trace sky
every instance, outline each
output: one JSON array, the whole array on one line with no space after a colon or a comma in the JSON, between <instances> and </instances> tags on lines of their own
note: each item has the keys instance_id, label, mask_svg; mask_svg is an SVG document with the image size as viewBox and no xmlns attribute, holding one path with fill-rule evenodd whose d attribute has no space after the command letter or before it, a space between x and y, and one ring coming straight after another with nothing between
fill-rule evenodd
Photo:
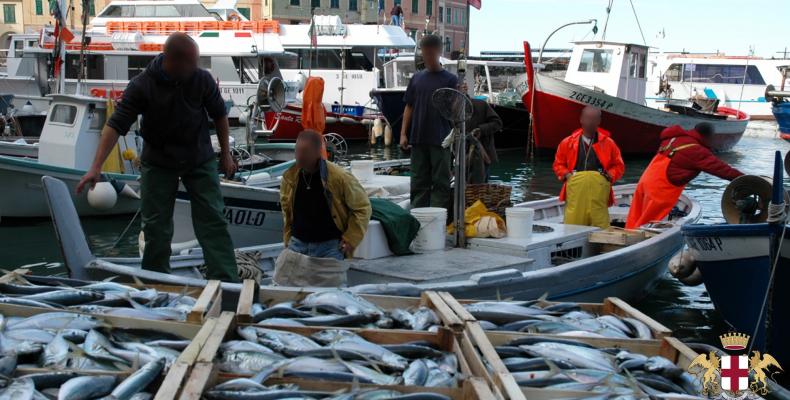
<instances>
[{"instance_id":1,"label":"sky","mask_svg":"<svg viewBox=\"0 0 790 400\"><path fill-rule=\"evenodd\" d=\"M790 50L790 36L786 25L790 16L790 0L632 0L648 45L666 51L723 52L729 55L747 55L753 47L755 55L764 57L779 56L778 51ZM576 25L565 28L554 34L545 48L570 48L570 42L575 40L601 38L606 17L606 10L609 0L483 0L482 11L472 8L470 22L470 55L479 55L481 50L498 51L523 50L522 41L528 40L536 52L551 31L566 23L597 18L599 31L596 37L591 33L592 25ZM606 35L606 40L643 44L642 38L629 0L614 0Z\"/></svg>"}]
</instances>

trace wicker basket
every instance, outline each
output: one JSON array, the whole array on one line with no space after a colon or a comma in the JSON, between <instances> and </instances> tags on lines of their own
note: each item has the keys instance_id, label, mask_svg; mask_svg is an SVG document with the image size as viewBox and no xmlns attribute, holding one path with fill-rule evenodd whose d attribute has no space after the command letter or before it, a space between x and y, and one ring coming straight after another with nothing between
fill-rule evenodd
<instances>
[{"instance_id":1,"label":"wicker basket","mask_svg":"<svg viewBox=\"0 0 790 400\"><path fill-rule=\"evenodd\" d=\"M506 185L494 184L468 184L465 189L466 205L467 208L472 205L475 201L480 200L485 204L488 210L496 213L501 216L505 217L505 209L511 206L511 197L512 187Z\"/></svg>"}]
</instances>

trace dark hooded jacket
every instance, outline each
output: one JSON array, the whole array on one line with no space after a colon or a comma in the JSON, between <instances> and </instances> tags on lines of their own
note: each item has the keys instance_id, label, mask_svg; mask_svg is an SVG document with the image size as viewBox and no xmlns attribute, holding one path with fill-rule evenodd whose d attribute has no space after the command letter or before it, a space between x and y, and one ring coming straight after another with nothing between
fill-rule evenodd
<instances>
[{"instance_id":1,"label":"dark hooded jacket","mask_svg":"<svg viewBox=\"0 0 790 400\"><path fill-rule=\"evenodd\" d=\"M667 170L667 179L676 186L684 186L693 179L701 172L705 172L723 179L732 180L744 174L717 158L712 152L703 136L694 130L687 131L676 125L666 128L661 134L661 148L665 147L672 141L670 148L674 149L689 144L695 144L677 151L672 155L670 164Z\"/></svg>"},{"instance_id":2,"label":"dark hooded jacket","mask_svg":"<svg viewBox=\"0 0 790 400\"><path fill-rule=\"evenodd\" d=\"M161 66L165 55L159 54L147 67L145 71L131 79L123 94L122 99L107 123L121 135L125 135L136 120L138 115L142 115L140 131L145 143L141 157L142 161L158 167L184 169L188 169L203 164L214 156L209 133L208 117L218 119L226 116L226 109L217 84L208 71L199 68L187 81L176 81L167 76Z\"/></svg>"}]
</instances>

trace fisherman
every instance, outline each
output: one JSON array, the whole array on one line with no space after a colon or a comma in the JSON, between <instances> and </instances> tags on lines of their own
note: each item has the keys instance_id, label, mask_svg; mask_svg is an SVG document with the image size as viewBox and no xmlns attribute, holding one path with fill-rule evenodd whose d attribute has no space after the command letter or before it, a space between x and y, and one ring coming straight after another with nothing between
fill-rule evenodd
<instances>
[{"instance_id":1,"label":"fisherman","mask_svg":"<svg viewBox=\"0 0 790 400\"><path fill-rule=\"evenodd\" d=\"M711 141L715 132L713 125L704 122L697 125L691 130L687 131L677 125L666 128L660 135L661 144L657 153L640 178L631 204L626 225L626 229L635 229L650 222L663 220L675 206L685 186L702 171L730 181L744 174L717 158L710 149Z\"/></svg>"},{"instance_id":2,"label":"fisherman","mask_svg":"<svg viewBox=\"0 0 790 400\"><path fill-rule=\"evenodd\" d=\"M220 146L219 169L227 177L233 177L237 168L230 154L228 121L225 105L216 82L208 71L198 68L199 48L192 38L182 33L173 33L164 43L164 52L153 59L144 72L131 79L125 90L121 101L104 127L93 164L77 185L77 194L87 187L92 187L100 180L101 168L120 135L125 135L139 115L143 116L140 130L145 143L141 157L141 214L145 245L142 263L144 268L163 273L170 273L171 242L173 233L173 211L180 180L189 194L194 229L208 268L207 278L233 282L239 281L233 246L223 213L224 205L219 183L218 164L209 133L208 116L214 121Z\"/></svg>"},{"instance_id":3,"label":"fisherman","mask_svg":"<svg viewBox=\"0 0 790 400\"><path fill-rule=\"evenodd\" d=\"M277 284L291 286L340 286L345 283L345 272L347 266L332 262L352 257L355 249L364 237L372 211L367 194L355 177L334 163L324 160L321 155L323 140L318 131L306 130L300 133L296 142L296 163L283 174L280 189L280 200L284 219L283 240L289 251L282 254L277 261L274 280ZM332 267L341 273L330 276Z\"/></svg>"},{"instance_id":4,"label":"fisherman","mask_svg":"<svg viewBox=\"0 0 790 400\"><path fill-rule=\"evenodd\" d=\"M466 129L470 131L472 137L470 138L468 151L471 156L466 160L469 164L468 182L472 184L480 184L488 182L490 175L490 168L492 164L498 161L495 145L494 134L501 131L503 124L501 119L486 100L472 98L471 100L473 107L473 115L466 125Z\"/></svg>"},{"instance_id":5,"label":"fisherman","mask_svg":"<svg viewBox=\"0 0 790 400\"><path fill-rule=\"evenodd\" d=\"M566 201L564 224L596 226L606 230L610 225L608 207L614 203L614 196L611 186L623 176L625 168L619 148L611 137L609 132L599 127L601 120L601 110L587 105L582 111L580 119L581 128L575 131L561 142L557 149L553 169L556 175L563 185L560 195L560 200Z\"/></svg>"},{"instance_id":6,"label":"fisherman","mask_svg":"<svg viewBox=\"0 0 790 400\"><path fill-rule=\"evenodd\" d=\"M402 127L400 137L400 147L404 150L411 150L411 206L415 208L420 207L434 207L449 208L451 195L450 176L451 157L449 149L442 147L442 141L451 131L450 123L443 118L432 102L432 97L435 91L442 88L458 88L458 77L443 69L440 60L442 50L442 39L435 35L426 35L419 42L426 69L414 74L408 85L403 99L406 104L402 119Z\"/></svg>"}]
</instances>

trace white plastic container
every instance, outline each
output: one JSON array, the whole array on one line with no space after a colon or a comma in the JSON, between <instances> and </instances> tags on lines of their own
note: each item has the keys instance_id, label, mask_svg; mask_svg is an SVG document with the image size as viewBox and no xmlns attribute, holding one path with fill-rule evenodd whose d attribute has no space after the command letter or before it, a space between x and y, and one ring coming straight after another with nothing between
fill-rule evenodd
<instances>
[{"instance_id":1,"label":"white plastic container","mask_svg":"<svg viewBox=\"0 0 790 400\"><path fill-rule=\"evenodd\" d=\"M374 162L371 160L356 160L351 162L351 172L360 182L364 182L373 179L374 175Z\"/></svg>"},{"instance_id":2,"label":"white plastic container","mask_svg":"<svg viewBox=\"0 0 790 400\"><path fill-rule=\"evenodd\" d=\"M369 221L366 233L362 240L355 250L354 258L367 259L376 259L391 256L393 254L388 245L386 234L380 222L376 220Z\"/></svg>"},{"instance_id":3,"label":"white plastic container","mask_svg":"<svg viewBox=\"0 0 790 400\"><path fill-rule=\"evenodd\" d=\"M531 238L534 214L534 209L525 207L512 207L506 209L506 214L507 236L513 238L518 238L527 239Z\"/></svg>"},{"instance_id":4,"label":"white plastic container","mask_svg":"<svg viewBox=\"0 0 790 400\"><path fill-rule=\"evenodd\" d=\"M443 250L445 246L446 236L446 230L445 226L447 218L447 211L445 208L425 207L427 208L415 208L410 210L410 213L420 222L421 226L416 237L413 241L411 247L413 252L420 253Z\"/></svg>"}]
</instances>

